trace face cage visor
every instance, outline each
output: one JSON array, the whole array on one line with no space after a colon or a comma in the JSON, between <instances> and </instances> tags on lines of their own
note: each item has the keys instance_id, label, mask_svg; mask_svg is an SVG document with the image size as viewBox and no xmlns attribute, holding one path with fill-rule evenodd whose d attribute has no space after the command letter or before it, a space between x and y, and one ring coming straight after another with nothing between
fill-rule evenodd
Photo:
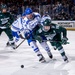
<instances>
[{"instance_id":1,"label":"face cage visor","mask_svg":"<svg viewBox=\"0 0 75 75\"><path fill-rule=\"evenodd\" d=\"M46 32L50 30L50 26L43 26L43 30Z\"/></svg>"}]
</instances>

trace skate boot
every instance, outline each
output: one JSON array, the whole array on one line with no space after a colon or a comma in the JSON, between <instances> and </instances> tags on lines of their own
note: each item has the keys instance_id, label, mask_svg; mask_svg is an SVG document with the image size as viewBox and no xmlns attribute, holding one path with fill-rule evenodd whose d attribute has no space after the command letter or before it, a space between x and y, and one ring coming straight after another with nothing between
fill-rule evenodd
<instances>
[{"instance_id":1,"label":"skate boot","mask_svg":"<svg viewBox=\"0 0 75 75\"><path fill-rule=\"evenodd\" d=\"M64 62L68 63L69 61L67 57L68 56L65 56L64 61Z\"/></svg>"},{"instance_id":2,"label":"skate boot","mask_svg":"<svg viewBox=\"0 0 75 75\"><path fill-rule=\"evenodd\" d=\"M58 49L56 47L56 46L53 46L54 50Z\"/></svg>"},{"instance_id":3,"label":"skate boot","mask_svg":"<svg viewBox=\"0 0 75 75\"><path fill-rule=\"evenodd\" d=\"M37 56L39 57L39 62L44 63L42 62L46 62L46 61L42 54L38 54Z\"/></svg>"},{"instance_id":4,"label":"skate boot","mask_svg":"<svg viewBox=\"0 0 75 75\"><path fill-rule=\"evenodd\" d=\"M53 56L51 52L47 52L47 53L50 59L51 58L52 60Z\"/></svg>"},{"instance_id":5,"label":"skate boot","mask_svg":"<svg viewBox=\"0 0 75 75\"><path fill-rule=\"evenodd\" d=\"M7 42L6 45L6 47L12 47L14 50L16 47L16 46L14 42L12 43Z\"/></svg>"},{"instance_id":6,"label":"skate boot","mask_svg":"<svg viewBox=\"0 0 75 75\"><path fill-rule=\"evenodd\" d=\"M6 44L6 47L12 46L11 45L8 41Z\"/></svg>"},{"instance_id":7,"label":"skate boot","mask_svg":"<svg viewBox=\"0 0 75 75\"><path fill-rule=\"evenodd\" d=\"M11 42L11 46L14 50L15 49L17 45L13 42L12 44Z\"/></svg>"}]
</instances>

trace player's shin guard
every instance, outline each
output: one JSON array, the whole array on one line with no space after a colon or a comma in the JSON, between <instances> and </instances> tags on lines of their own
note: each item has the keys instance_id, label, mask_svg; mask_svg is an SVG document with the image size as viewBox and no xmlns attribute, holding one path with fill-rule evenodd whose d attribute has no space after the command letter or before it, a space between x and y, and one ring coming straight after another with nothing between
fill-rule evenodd
<instances>
[{"instance_id":1,"label":"player's shin guard","mask_svg":"<svg viewBox=\"0 0 75 75\"><path fill-rule=\"evenodd\" d=\"M59 51L62 57L65 62L68 62L68 59L62 46L58 48Z\"/></svg>"},{"instance_id":2,"label":"player's shin guard","mask_svg":"<svg viewBox=\"0 0 75 75\"><path fill-rule=\"evenodd\" d=\"M53 56L49 47L47 43L46 42L42 42L40 43L42 47L46 50L49 57L50 58L51 58L52 60Z\"/></svg>"},{"instance_id":3,"label":"player's shin guard","mask_svg":"<svg viewBox=\"0 0 75 75\"><path fill-rule=\"evenodd\" d=\"M37 46L35 41L31 41L33 42L30 42L30 45L39 58L40 63L41 62L45 62L45 59L42 54L39 50L39 48Z\"/></svg>"}]
</instances>

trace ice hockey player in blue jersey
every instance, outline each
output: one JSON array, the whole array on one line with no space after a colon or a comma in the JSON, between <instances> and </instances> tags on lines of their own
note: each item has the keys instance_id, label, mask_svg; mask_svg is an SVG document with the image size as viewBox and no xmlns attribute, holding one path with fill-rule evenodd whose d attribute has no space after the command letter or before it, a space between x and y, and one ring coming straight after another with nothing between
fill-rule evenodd
<instances>
[{"instance_id":1,"label":"ice hockey player in blue jersey","mask_svg":"<svg viewBox=\"0 0 75 75\"><path fill-rule=\"evenodd\" d=\"M43 56L38 47L36 43L36 40L33 38L32 33L35 32L36 28L37 30L40 24L41 18L41 17L39 13L35 12L33 12L31 8L26 8L25 13L24 11L25 17L24 16L25 23L23 23L23 26L25 26L25 37L27 40L30 47L31 45L31 47L37 55L39 57L39 61L42 62L46 61L45 60L44 56ZM42 41L40 43L43 48L47 51L49 57L52 59L53 57L48 45L47 44L45 41ZM45 37L43 36L41 36L43 40L45 40Z\"/></svg>"},{"instance_id":2,"label":"ice hockey player in blue jersey","mask_svg":"<svg viewBox=\"0 0 75 75\"><path fill-rule=\"evenodd\" d=\"M23 35L22 34L22 33L24 29L22 24L24 16L24 14L22 14L22 17L17 18L12 24L11 28L12 32L12 34L14 38L15 43L19 41L20 38L24 39Z\"/></svg>"}]
</instances>

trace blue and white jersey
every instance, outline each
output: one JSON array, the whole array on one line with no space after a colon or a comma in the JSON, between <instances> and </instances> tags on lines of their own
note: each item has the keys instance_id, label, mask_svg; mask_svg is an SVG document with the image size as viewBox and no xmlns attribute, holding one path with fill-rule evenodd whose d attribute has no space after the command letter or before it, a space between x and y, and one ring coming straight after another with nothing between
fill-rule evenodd
<instances>
[{"instance_id":1,"label":"blue and white jersey","mask_svg":"<svg viewBox=\"0 0 75 75\"><path fill-rule=\"evenodd\" d=\"M19 17L17 20L12 23L11 29L12 31L17 32L23 30L23 28L22 21L23 21L22 17Z\"/></svg>"},{"instance_id":2,"label":"blue and white jersey","mask_svg":"<svg viewBox=\"0 0 75 75\"><path fill-rule=\"evenodd\" d=\"M23 26L26 26L23 28L29 29L31 31L39 24L41 19L41 15L39 13L33 12L33 19L31 20L27 19L27 17L24 18L25 22L24 21Z\"/></svg>"}]
</instances>

